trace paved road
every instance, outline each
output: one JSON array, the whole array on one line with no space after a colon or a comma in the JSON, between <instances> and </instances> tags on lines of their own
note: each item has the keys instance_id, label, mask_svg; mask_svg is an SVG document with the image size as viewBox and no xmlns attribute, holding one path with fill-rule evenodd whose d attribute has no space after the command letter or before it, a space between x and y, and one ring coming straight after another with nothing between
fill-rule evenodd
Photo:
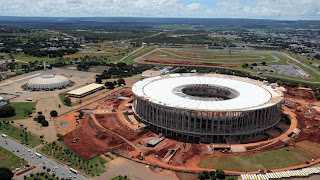
<instances>
[{"instance_id":1,"label":"paved road","mask_svg":"<svg viewBox=\"0 0 320 180\"><path fill-rule=\"evenodd\" d=\"M294 61L308 69L319 75L320 75L320 72L312 67L308 65L307 65L299 60L292 57L282 52L279 52L279 54Z\"/></svg>"},{"instance_id":2,"label":"paved road","mask_svg":"<svg viewBox=\"0 0 320 180\"><path fill-rule=\"evenodd\" d=\"M70 171L69 168L61 164L42 155L42 157L41 158L37 158L35 154L36 152L33 150L15 141L10 138L5 138L1 136L0 139L0 146L1 146L12 152L17 155L23 158L33 165L37 165L40 169L41 170L43 166L44 166L51 169L50 173L55 173L57 177L67 179L71 177L72 179L81 180L85 180L89 179L80 174L75 174ZM53 169L55 169L55 172L53 172ZM7 144L4 142L7 141ZM19 152L16 151L18 150Z\"/></svg>"}]
</instances>

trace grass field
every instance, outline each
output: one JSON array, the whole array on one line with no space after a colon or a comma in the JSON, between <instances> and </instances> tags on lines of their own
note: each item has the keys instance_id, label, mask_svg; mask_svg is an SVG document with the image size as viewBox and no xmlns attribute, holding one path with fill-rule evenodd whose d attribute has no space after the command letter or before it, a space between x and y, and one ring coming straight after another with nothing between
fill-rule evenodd
<instances>
[{"instance_id":1,"label":"grass field","mask_svg":"<svg viewBox=\"0 0 320 180\"><path fill-rule=\"evenodd\" d=\"M295 148L301 151L302 152L303 152L309 156L315 159L320 157L320 144L311 142L306 140L296 143L295 144Z\"/></svg>"},{"instance_id":2,"label":"grass field","mask_svg":"<svg viewBox=\"0 0 320 180\"><path fill-rule=\"evenodd\" d=\"M15 169L25 165L29 162L25 161L23 161L22 158L19 157L13 153L0 146L0 167L4 167L8 168L13 171Z\"/></svg>"},{"instance_id":3,"label":"grass field","mask_svg":"<svg viewBox=\"0 0 320 180\"><path fill-rule=\"evenodd\" d=\"M0 121L13 120L15 120L26 119L30 117L29 113L34 111L33 110L35 107L37 103L38 102L13 102L9 104L9 105L15 108L16 115L8 118L0 118Z\"/></svg>"},{"instance_id":4,"label":"grass field","mask_svg":"<svg viewBox=\"0 0 320 180\"><path fill-rule=\"evenodd\" d=\"M82 159L82 158L77 155L72 151L61 141L55 141L55 142L47 144L47 145L41 148L41 151L46 154L65 163L66 165L69 161L71 167L82 172L83 173L91 177L104 173L106 171L105 168L104 164L108 162L107 161L101 157L99 156L96 157L87 161Z\"/></svg>"},{"instance_id":5,"label":"grass field","mask_svg":"<svg viewBox=\"0 0 320 180\"><path fill-rule=\"evenodd\" d=\"M23 144L29 145L31 147L35 147L43 142L42 141L40 138L39 138L31 134L16 127L12 125L8 125L4 123L5 124L2 124L0 128L0 132L5 134L9 136ZM22 137L20 136L23 135Z\"/></svg>"},{"instance_id":6,"label":"grass field","mask_svg":"<svg viewBox=\"0 0 320 180\"><path fill-rule=\"evenodd\" d=\"M145 54L147 53L139 54L139 56L141 63L160 64L167 65L190 66L200 66L209 67L211 66L219 68L229 68L233 69L247 72L252 73L260 73L259 76L262 76L278 78L288 81L298 82L299 83L303 82L304 84L319 83L320 81L320 76L316 73L296 62L287 58L282 55L277 51L266 51L232 52L213 50L200 49L174 48L160 48L162 49L157 49L151 53ZM250 66L255 62L260 67L262 62L266 62L267 65L295 65L299 66L303 70L310 74L310 78L303 78L280 74L274 72L264 71L249 68L243 68L242 65L246 63ZM315 69L320 71L318 65L320 64L320 60L317 60L298 55L286 51L283 53L288 53L293 57L301 61L305 64ZM138 63L132 58L127 58L125 62Z\"/></svg>"},{"instance_id":7,"label":"grass field","mask_svg":"<svg viewBox=\"0 0 320 180\"><path fill-rule=\"evenodd\" d=\"M226 170L230 170L246 172L251 171L256 171L260 169L274 169L292 166L304 163L306 161L312 158L308 155L303 153L296 149L288 147L290 148L285 148L277 150L266 152L247 155L237 156L220 157L208 158L202 158L200 162L200 166L204 168L211 168L216 169L220 168Z\"/></svg>"}]
</instances>

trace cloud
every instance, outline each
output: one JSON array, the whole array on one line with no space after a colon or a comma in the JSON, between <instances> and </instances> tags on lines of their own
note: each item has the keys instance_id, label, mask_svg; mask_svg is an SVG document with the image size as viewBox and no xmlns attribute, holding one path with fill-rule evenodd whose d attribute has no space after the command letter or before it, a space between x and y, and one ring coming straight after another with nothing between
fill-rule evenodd
<instances>
[{"instance_id":1,"label":"cloud","mask_svg":"<svg viewBox=\"0 0 320 180\"><path fill-rule=\"evenodd\" d=\"M320 11L320 0L258 0L254 1L242 0L219 0L215 6L210 8L207 12L207 16L214 14L218 16L236 17L245 18L261 18L284 19L315 19L320 18L317 13Z\"/></svg>"},{"instance_id":2,"label":"cloud","mask_svg":"<svg viewBox=\"0 0 320 180\"><path fill-rule=\"evenodd\" d=\"M284 19L320 19L320 0L9 0L0 0L0 16L72 16L76 17L80 16L85 17L85 16L114 17L118 16L149 17L200 17L215 18L219 17L232 18L261 18Z\"/></svg>"}]
</instances>

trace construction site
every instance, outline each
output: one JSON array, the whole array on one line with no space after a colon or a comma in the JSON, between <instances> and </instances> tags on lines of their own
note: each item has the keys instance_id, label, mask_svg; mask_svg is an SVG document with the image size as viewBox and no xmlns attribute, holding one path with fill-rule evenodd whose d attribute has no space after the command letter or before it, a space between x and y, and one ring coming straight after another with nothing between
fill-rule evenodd
<instances>
[{"instance_id":1,"label":"construction site","mask_svg":"<svg viewBox=\"0 0 320 180\"><path fill-rule=\"evenodd\" d=\"M250 138L239 140L231 137L228 143L217 144L211 143L189 143L178 137L164 136L163 134L152 131L143 123L136 119L132 108L133 104L133 94L131 88L122 88L107 96L86 106L63 115L57 118L56 121L60 126L60 132L64 135L63 140L67 146L84 159L90 159L103 153L110 152L114 152L122 156L132 160L159 167L175 170L198 172L211 169L199 166L202 158L209 158L246 155L271 151L290 146L298 149L303 147L296 146L296 143L306 140L315 143L320 143L320 119L318 118L320 114L320 103L316 101L315 95L311 89L303 88L299 88L281 87L284 94L284 102L282 106L282 114L281 119L277 125L256 138Z\"/></svg>"}]
</instances>

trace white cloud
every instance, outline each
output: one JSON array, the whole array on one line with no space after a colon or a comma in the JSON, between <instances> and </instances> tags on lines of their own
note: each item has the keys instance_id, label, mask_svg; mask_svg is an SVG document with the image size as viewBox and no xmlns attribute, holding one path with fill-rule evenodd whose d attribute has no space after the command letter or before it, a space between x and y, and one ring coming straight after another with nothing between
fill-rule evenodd
<instances>
[{"instance_id":1,"label":"white cloud","mask_svg":"<svg viewBox=\"0 0 320 180\"><path fill-rule=\"evenodd\" d=\"M264 18L287 19L320 19L320 17L316 15L320 10L320 0L258 0L254 1L242 0L219 0L215 6L210 8L210 10L206 12L208 16L214 14L221 17L225 16L229 17L248 18Z\"/></svg>"},{"instance_id":2,"label":"white cloud","mask_svg":"<svg viewBox=\"0 0 320 180\"><path fill-rule=\"evenodd\" d=\"M215 5L208 6L208 2L212 0L0 0L0 15L3 16L84 16L103 16L107 17L124 16L132 16L137 17L141 16L152 17L209 17L214 18L219 17L242 18L263 18L286 19L320 19L320 0L218 0Z\"/></svg>"}]
</instances>

